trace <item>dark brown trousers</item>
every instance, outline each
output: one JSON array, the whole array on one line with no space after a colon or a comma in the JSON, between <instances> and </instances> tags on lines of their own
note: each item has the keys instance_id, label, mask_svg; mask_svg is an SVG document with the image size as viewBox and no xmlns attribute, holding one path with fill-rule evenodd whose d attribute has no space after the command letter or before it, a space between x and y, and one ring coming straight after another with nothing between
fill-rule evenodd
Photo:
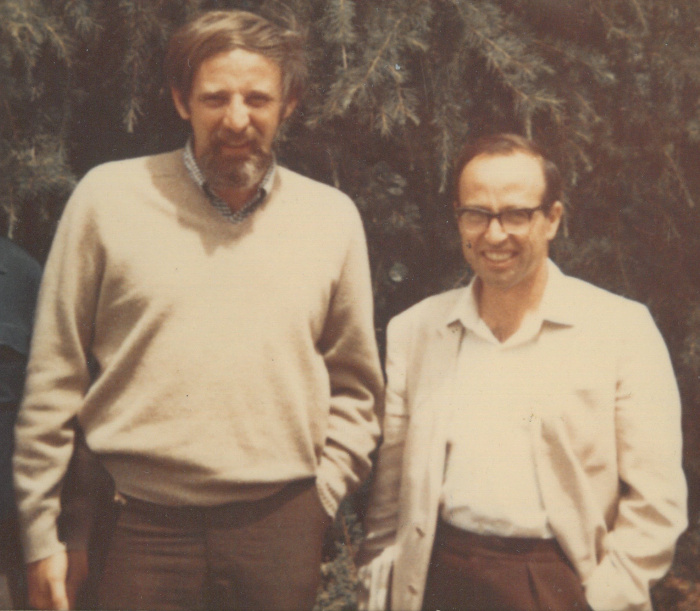
<instances>
[{"instance_id":1,"label":"dark brown trousers","mask_svg":"<svg viewBox=\"0 0 700 611\"><path fill-rule=\"evenodd\" d=\"M440 521L434 545L423 604L424 611L582 611L588 609L581 582L570 563L555 540L493 537L472 534Z\"/></svg>"},{"instance_id":2,"label":"dark brown trousers","mask_svg":"<svg viewBox=\"0 0 700 611\"><path fill-rule=\"evenodd\" d=\"M320 567L324 534L331 521L323 509L313 479L288 485L278 493L258 501L234 503L216 507L167 507L130 499L120 508L98 589L100 609L199 610L203 609L260 610L312 610L320 580Z\"/></svg>"}]
</instances>

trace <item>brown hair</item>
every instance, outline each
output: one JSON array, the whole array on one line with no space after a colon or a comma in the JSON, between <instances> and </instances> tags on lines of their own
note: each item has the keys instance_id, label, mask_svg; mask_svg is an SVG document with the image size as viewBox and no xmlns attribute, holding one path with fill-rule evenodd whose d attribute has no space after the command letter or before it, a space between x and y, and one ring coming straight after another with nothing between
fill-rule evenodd
<instances>
[{"instance_id":1,"label":"brown hair","mask_svg":"<svg viewBox=\"0 0 700 611\"><path fill-rule=\"evenodd\" d=\"M282 74L283 99L286 103L293 99L299 99L303 92L307 75L304 49L305 35L294 26L284 27L253 13L242 11L211 11L202 14L185 24L173 34L170 40L164 62L165 75L169 86L180 93L185 104L189 99L194 78L199 68L204 61L218 54L240 49L260 54L273 61L279 66Z\"/></svg>"},{"instance_id":2,"label":"brown hair","mask_svg":"<svg viewBox=\"0 0 700 611\"><path fill-rule=\"evenodd\" d=\"M521 152L532 156L541 162L545 181L545 190L543 194L541 204L546 211L557 201L561 200L563 193L563 182L558 168L552 161L548 159L543 150L533 141L516 134L505 133L486 136L464 146L457 157L454 167L454 197L456 202L458 196L459 182L462 173L467 164L479 155L490 156L506 156Z\"/></svg>"}]
</instances>

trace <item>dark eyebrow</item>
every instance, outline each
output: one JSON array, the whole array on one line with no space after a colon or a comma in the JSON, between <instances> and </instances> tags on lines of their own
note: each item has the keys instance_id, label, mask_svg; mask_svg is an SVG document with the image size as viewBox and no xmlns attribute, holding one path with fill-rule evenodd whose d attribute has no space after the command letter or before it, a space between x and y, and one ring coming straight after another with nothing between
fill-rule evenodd
<instances>
[{"instance_id":1,"label":"dark eyebrow","mask_svg":"<svg viewBox=\"0 0 700 611\"><path fill-rule=\"evenodd\" d=\"M493 211L486 207L479 204L460 204L458 209L461 208L466 208L472 210L477 210L485 212L492 213ZM515 205L507 205L501 209L501 213L507 210L517 210L530 208L528 206L513 204Z\"/></svg>"},{"instance_id":2,"label":"dark eyebrow","mask_svg":"<svg viewBox=\"0 0 700 611\"><path fill-rule=\"evenodd\" d=\"M198 98L204 100L214 98L220 98L228 96L225 92L221 91L210 91L208 92L203 92L199 94Z\"/></svg>"}]
</instances>

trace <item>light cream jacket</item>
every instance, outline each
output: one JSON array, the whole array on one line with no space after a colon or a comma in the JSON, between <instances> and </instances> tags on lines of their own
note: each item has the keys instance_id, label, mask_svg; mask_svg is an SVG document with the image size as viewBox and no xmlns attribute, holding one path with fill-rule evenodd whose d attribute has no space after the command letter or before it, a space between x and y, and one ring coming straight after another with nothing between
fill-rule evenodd
<instances>
[{"instance_id":1,"label":"light cream jacket","mask_svg":"<svg viewBox=\"0 0 700 611\"><path fill-rule=\"evenodd\" d=\"M596 611L651 610L649 588L665 574L672 561L676 540L687 524L686 485L681 463L680 401L666 346L646 307L562 274L551 261L549 279L541 307L544 322L537 340L551 344L532 389L523 389L537 397L533 405L532 439L538 481L552 531L579 573L590 606ZM470 287L428 298L392 320L388 328L387 389L384 434L366 522L367 536L363 553L375 559L359 571L369 594L369 608L383 608L389 568L393 565L390 608L399 611L420 610L438 516L446 457L446 423L457 356L465 328L462 322Z\"/></svg>"}]
</instances>

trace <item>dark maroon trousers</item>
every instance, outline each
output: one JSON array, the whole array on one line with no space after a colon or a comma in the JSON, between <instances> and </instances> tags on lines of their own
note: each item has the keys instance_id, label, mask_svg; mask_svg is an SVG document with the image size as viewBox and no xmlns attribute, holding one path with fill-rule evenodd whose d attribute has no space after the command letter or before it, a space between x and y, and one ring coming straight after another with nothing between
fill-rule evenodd
<instances>
[{"instance_id":1,"label":"dark maroon trousers","mask_svg":"<svg viewBox=\"0 0 700 611\"><path fill-rule=\"evenodd\" d=\"M241 502L215 507L166 507L128 498L119 510L98 588L98 600L100 609L199 610L207 609L256 610L300 610L313 608L320 580L320 567L324 535L331 521L321 505L314 480L307 480L290 484L276 494L258 501Z\"/></svg>"},{"instance_id":2,"label":"dark maroon trousers","mask_svg":"<svg viewBox=\"0 0 700 611\"><path fill-rule=\"evenodd\" d=\"M423 611L584 611L589 609L579 577L555 540L495 537L476 535L440 522L438 528L434 545L423 604Z\"/></svg>"}]
</instances>

